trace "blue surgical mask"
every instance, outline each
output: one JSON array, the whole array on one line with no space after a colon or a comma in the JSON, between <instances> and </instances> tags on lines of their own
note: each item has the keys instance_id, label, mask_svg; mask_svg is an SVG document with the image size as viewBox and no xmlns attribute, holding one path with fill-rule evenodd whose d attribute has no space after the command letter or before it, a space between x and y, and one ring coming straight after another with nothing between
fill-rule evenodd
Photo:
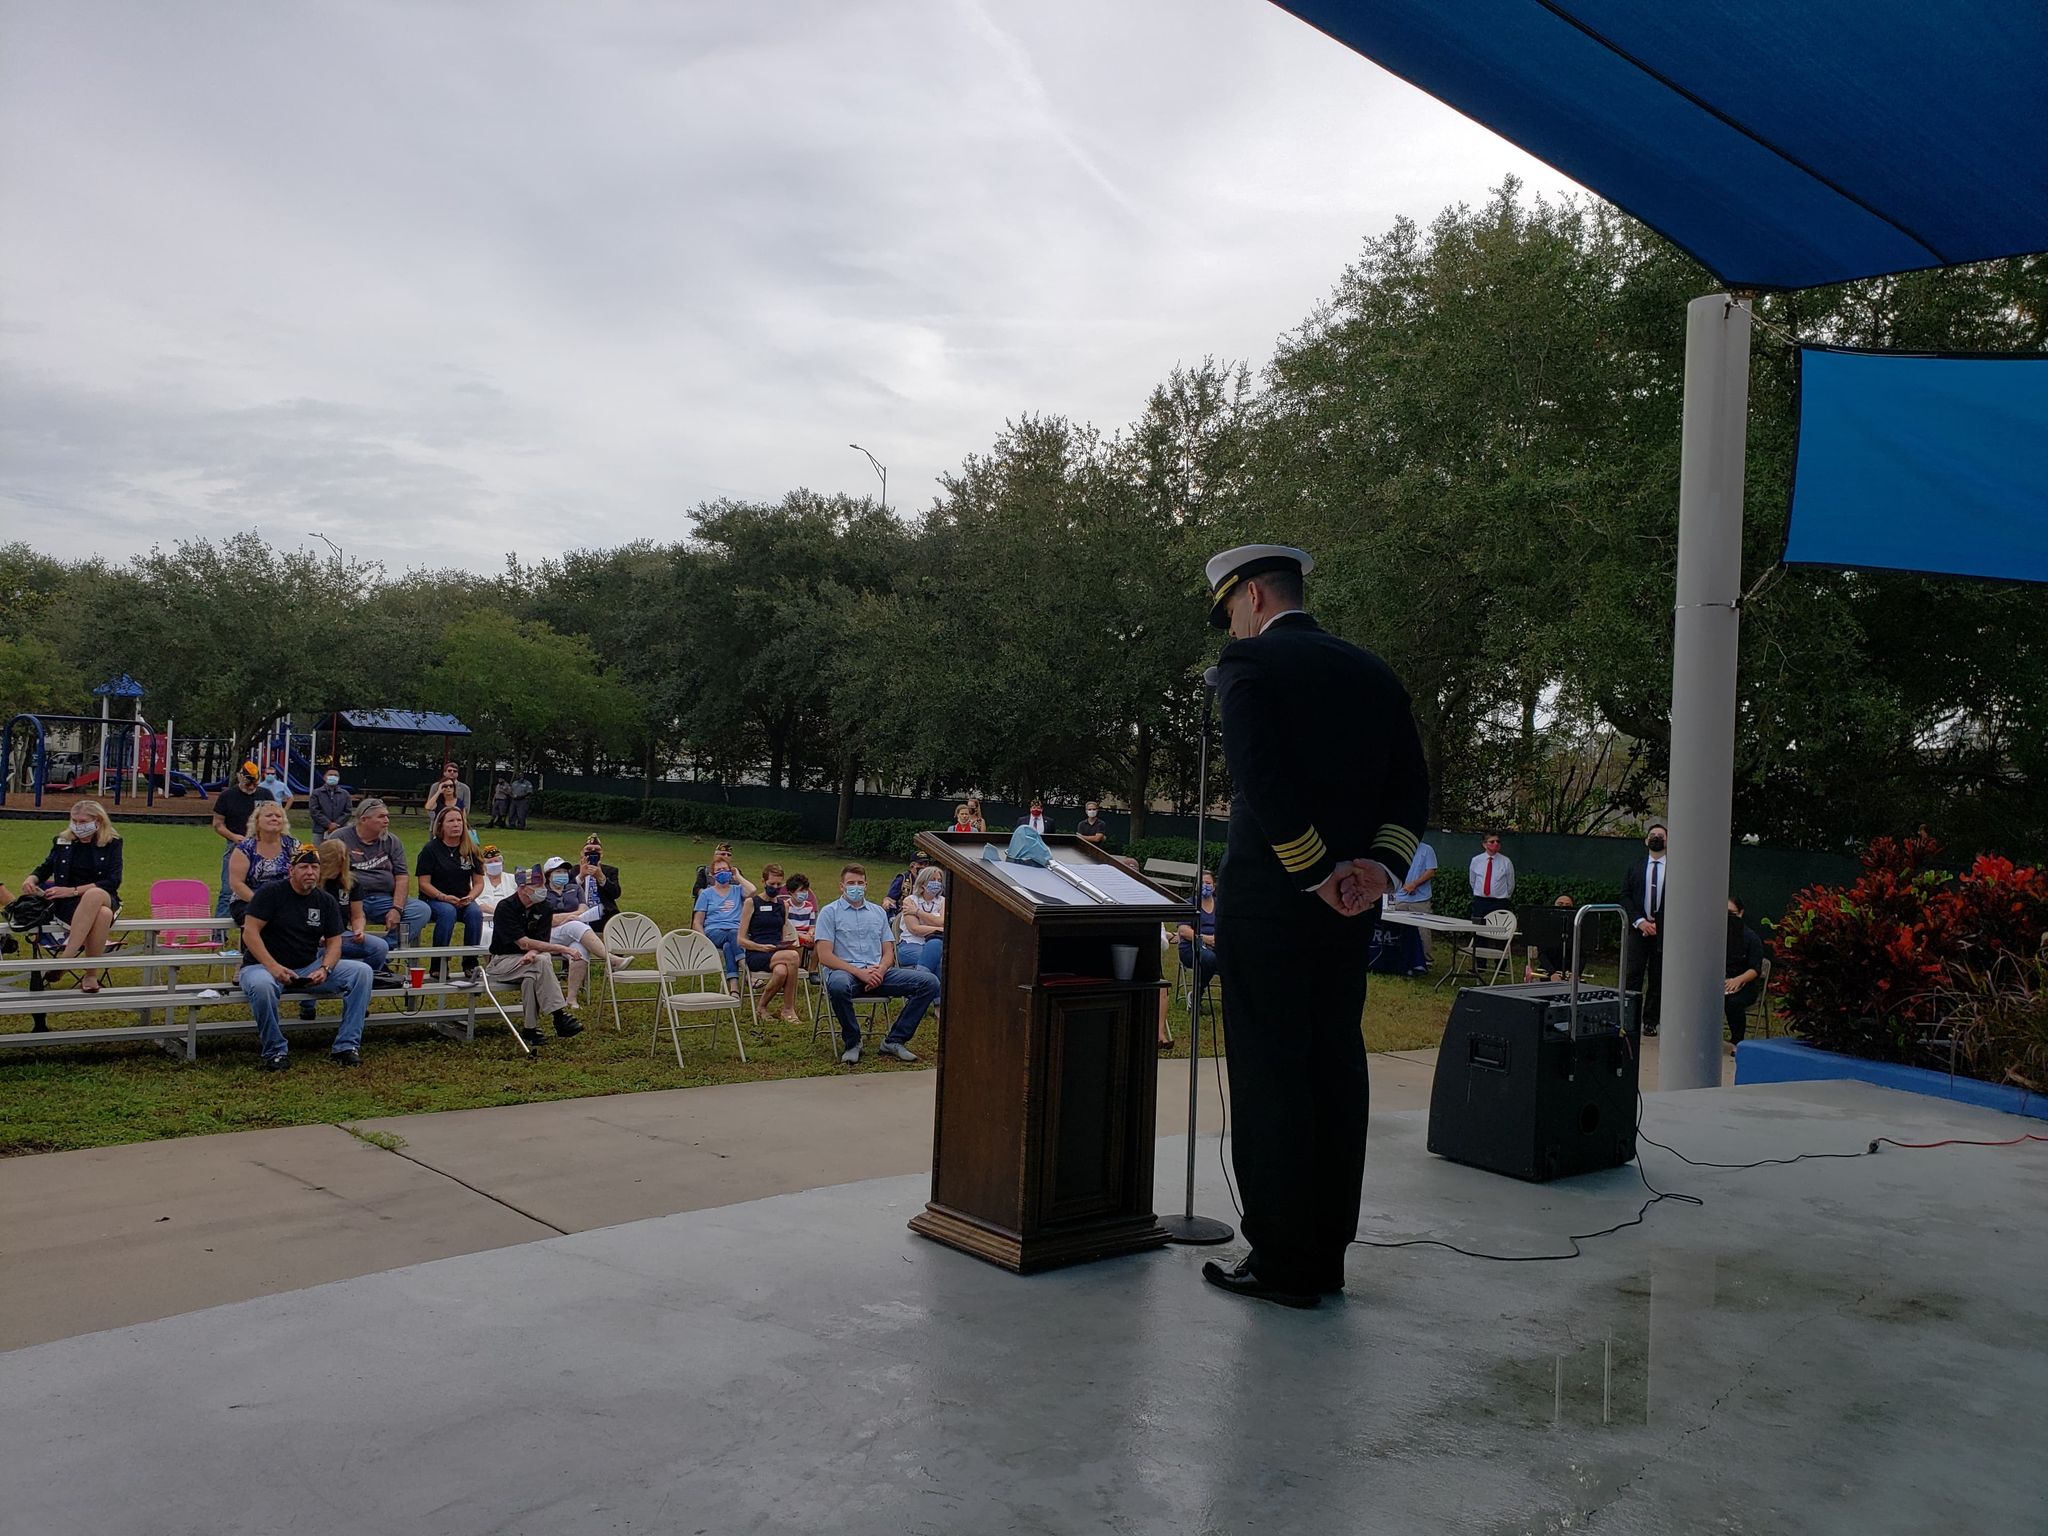
<instances>
[{"instance_id":1,"label":"blue surgical mask","mask_svg":"<svg viewBox=\"0 0 2048 1536\"><path fill-rule=\"evenodd\" d=\"M81 841L86 841L95 838L97 834L97 824L92 821L80 821L74 820L69 823L69 829L74 838Z\"/></svg>"},{"instance_id":2,"label":"blue surgical mask","mask_svg":"<svg viewBox=\"0 0 2048 1536\"><path fill-rule=\"evenodd\" d=\"M844 896L851 903L858 904L864 901L866 894L866 886L862 883L853 883L844 887Z\"/></svg>"},{"instance_id":3,"label":"blue surgical mask","mask_svg":"<svg viewBox=\"0 0 2048 1536\"><path fill-rule=\"evenodd\" d=\"M1213 884L1205 883L1201 887L1201 895L1204 900L1213 898L1215 889Z\"/></svg>"},{"instance_id":4,"label":"blue surgical mask","mask_svg":"<svg viewBox=\"0 0 2048 1536\"><path fill-rule=\"evenodd\" d=\"M325 783L330 787L338 785L340 776L336 773L330 773L325 776Z\"/></svg>"},{"instance_id":5,"label":"blue surgical mask","mask_svg":"<svg viewBox=\"0 0 2048 1536\"><path fill-rule=\"evenodd\" d=\"M566 889L569 884L569 876L565 873L558 871L550 875L549 880L550 886L558 890Z\"/></svg>"},{"instance_id":6,"label":"blue surgical mask","mask_svg":"<svg viewBox=\"0 0 2048 1536\"><path fill-rule=\"evenodd\" d=\"M924 888L925 894L930 897L938 896L942 888L942 882L936 880L926 881Z\"/></svg>"},{"instance_id":7,"label":"blue surgical mask","mask_svg":"<svg viewBox=\"0 0 2048 1536\"><path fill-rule=\"evenodd\" d=\"M732 880L731 871L721 870L715 873L713 877L715 883L721 887L728 886Z\"/></svg>"},{"instance_id":8,"label":"blue surgical mask","mask_svg":"<svg viewBox=\"0 0 2048 1536\"><path fill-rule=\"evenodd\" d=\"M504 866L502 860L486 860L485 867L487 873L494 877L502 874Z\"/></svg>"}]
</instances>

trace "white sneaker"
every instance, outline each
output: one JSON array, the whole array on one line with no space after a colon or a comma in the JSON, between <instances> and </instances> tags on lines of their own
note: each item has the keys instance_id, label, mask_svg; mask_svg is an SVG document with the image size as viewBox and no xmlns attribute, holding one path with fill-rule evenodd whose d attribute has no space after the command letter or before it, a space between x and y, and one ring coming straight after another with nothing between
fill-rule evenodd
<instances>
[{"instance_id":1,"label":"white sneaker","mask_svg":"<svg viewBox=\"0 0 2048 1536\"><path fill-rule=\"evenodd\" d=\"M905 1062L917 1062L920 1058L903 1044L886 1040L878 1047L880 1054Z\"/></svg>"},{"instance_id":2,"label":"white sneaker","mask_svg":"<svg viewBox=\"0 0 2048 1536\"><path fill-rule=\"evenodd\" d=\"M852 1066L857 1065L861 1057L862 1052L860 1044L856 1044L841 1053L840 1060L843 1065Z\"/></svg>"}]
</instances>

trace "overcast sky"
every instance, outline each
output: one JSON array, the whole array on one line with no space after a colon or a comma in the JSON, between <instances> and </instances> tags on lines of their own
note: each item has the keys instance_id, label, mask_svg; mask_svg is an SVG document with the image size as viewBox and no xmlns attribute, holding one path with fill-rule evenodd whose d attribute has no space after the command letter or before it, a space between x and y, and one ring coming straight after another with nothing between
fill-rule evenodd
<instances>
[{"instance_id":1,"label":"overcast sky","mask_svg":"<svg viewBox=\"0 0 2048 1536\"><path fill-rule=\"evenodd\" d=\"M704 499L879 489L857 441L888 465L891 505L921 510L940 475L1025 411L1126 425L1172 366L1211 355L1262 364L1375 231L1484 194L1511 172L1542 192L1569 187L1553 172L1261 0L534 0L0 0L0 533L54 552L126 555L175 538L258 527L277 544L310 544L316 531L388 564L470 566L686 533L688 511Z\"/></svg>"}]
</instances>

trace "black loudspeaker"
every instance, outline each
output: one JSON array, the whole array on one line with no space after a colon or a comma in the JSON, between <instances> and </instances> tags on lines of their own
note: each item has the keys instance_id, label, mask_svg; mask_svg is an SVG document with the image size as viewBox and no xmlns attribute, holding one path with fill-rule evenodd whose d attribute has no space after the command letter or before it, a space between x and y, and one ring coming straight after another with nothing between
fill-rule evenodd
<instances>
[{"instance_id":1,"label":"black loudspeaker","mask_svg":"<svg viewBox=\"0 0 2048 1536\"><path fill-rule=\"evenodd\" d=\"M1625 1165L1634 1158L1639 1073L1635 999L1612 989L1580 987L1575 1022L1569 986L1552 983L1465 989L1457 996L1437 1061L1427 1140L1428 1150L1449 1159L1533 1182Z\"/></svg>"}]
</instances>

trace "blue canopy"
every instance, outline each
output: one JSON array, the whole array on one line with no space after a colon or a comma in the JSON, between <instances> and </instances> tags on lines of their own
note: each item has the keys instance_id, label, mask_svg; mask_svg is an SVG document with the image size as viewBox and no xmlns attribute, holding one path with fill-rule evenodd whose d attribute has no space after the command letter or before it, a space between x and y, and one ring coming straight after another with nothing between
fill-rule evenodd
<instances>
[{"instance_id":1,"label":"blue canopy","mask_svg":"<svg viewBox=\"0 0 2048 1536\"><path fill-rule=\"evenodd\" d=\"M1793 288L2048 250L2048 5L2026 0L1456 0L1275 0L1287 10L1520 146L1671 239L1733 288ZM1359 148L1397 159L1401 145Z\"/></svg>"},{"instance_id":2,"label":"blue canopy","mask_svg":"<svg viewBox=\"0 0 2048 1536\"><path fill-rule=\"evenodd\" d=\"M1784 563L1918 571L2013 580L2048 581L2048 356L1942 356L1801 348L1799 438Z\"/></svg>"},{"instance_id":3,"label":"blue canopy","mask_svg":"<svg viewBox=\"0 0 2048 1536\"><path fill-rule=\"evenodd\" d=\"M338 717L345 728L360 732L442 735L450 736L471 734L470 730L454 716L444 713L385 709L341 711Z\"/></svg>"}]
</instances>

